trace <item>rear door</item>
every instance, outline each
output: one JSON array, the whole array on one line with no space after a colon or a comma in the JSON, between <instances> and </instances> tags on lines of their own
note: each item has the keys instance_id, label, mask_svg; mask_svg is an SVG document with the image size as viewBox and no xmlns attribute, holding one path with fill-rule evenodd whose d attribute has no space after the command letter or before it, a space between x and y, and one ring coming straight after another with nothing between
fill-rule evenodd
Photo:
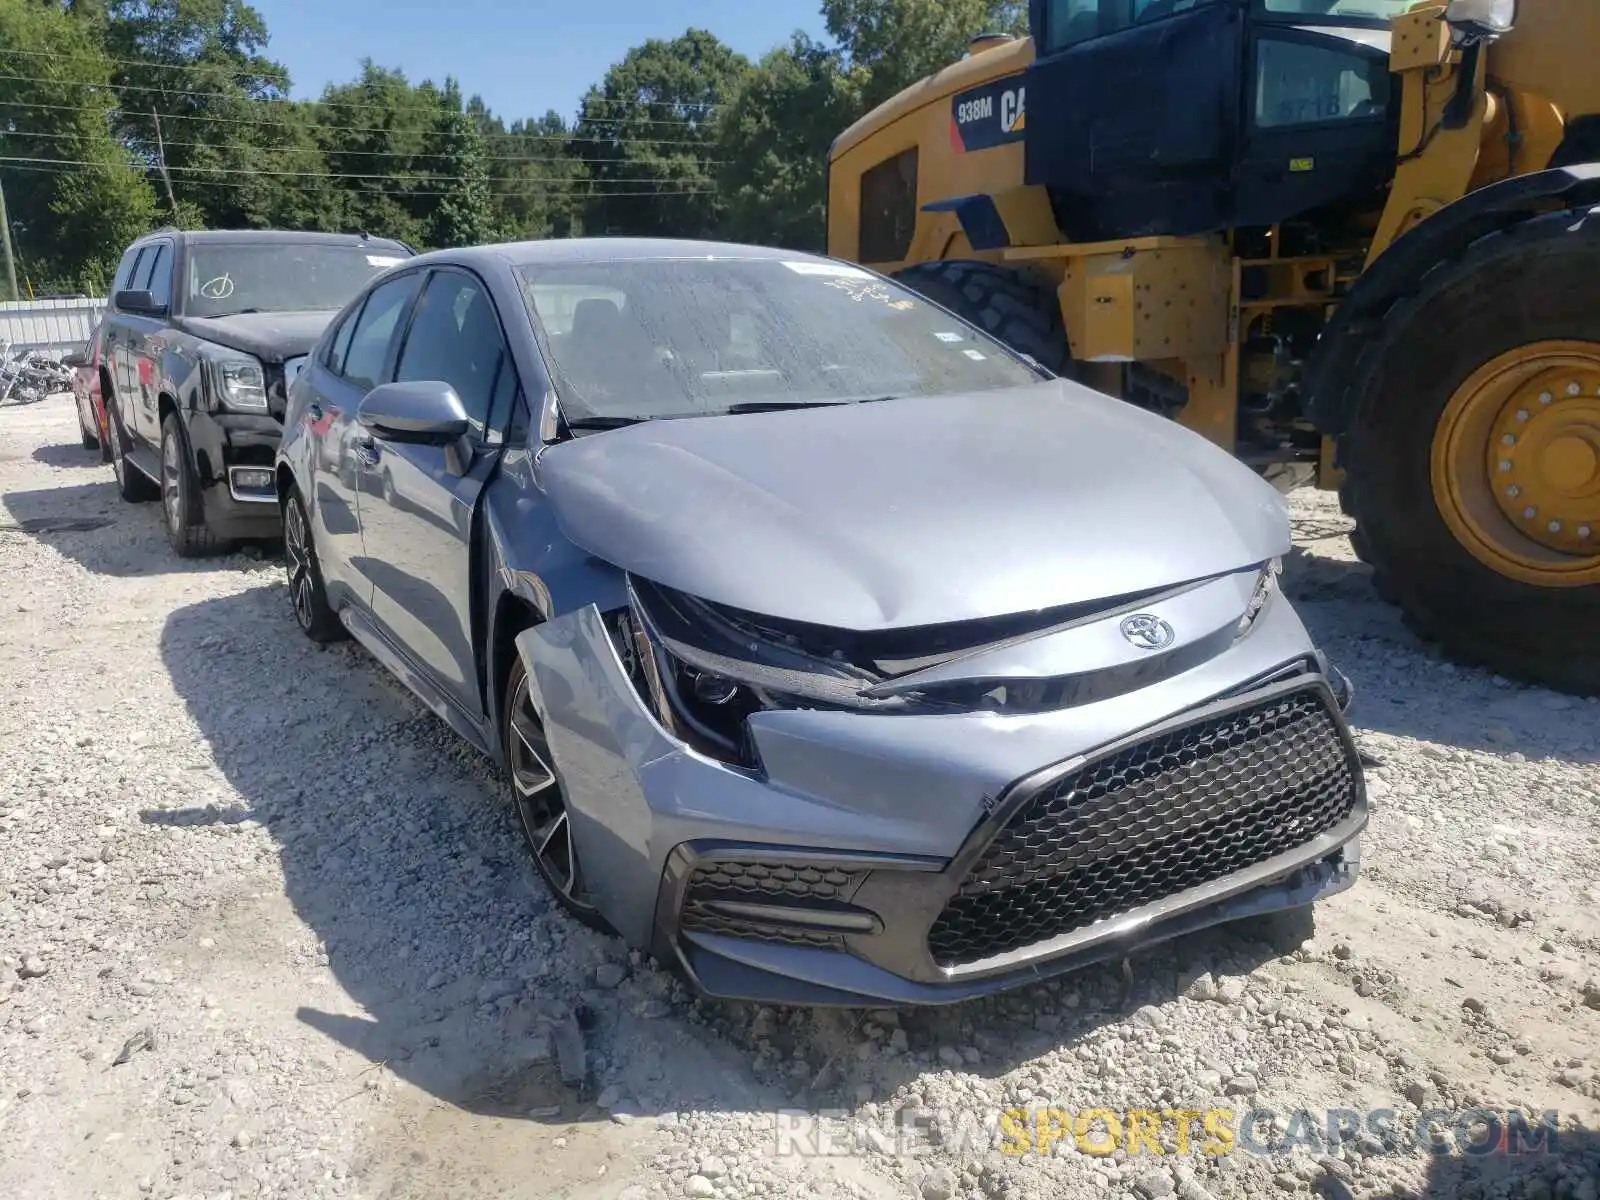
<instances>
[{"instance_id":1,"label":"rear door","mask_svg":"<svg viewBox=\"0 0 1600 1200\"><path fill-rule=\"evenodd\" d=\"M373 611L382 628L468 715L482 714L473 639L471 557L474 517L482 491L497 462L503 429L519 389L502 321L486 285L473 273L453 267L433 270L413 312L394 372L396 381L442 381L453 386L472 424L466 460L456 459L441 447L392 443L373 437L364 460L360 513L366 568L374 585Z\"/></svg>"},{"instance_id":2,"label":"rear door","mask_svg":"<svg viewBox=\"0 0 1600 1200\"><path fill-rule=\"evenodd\" d=\"M330 602L336 606L351 602L370 610L373 585L364 568L358 494L365 476L365 437L354 417L366 392L391 378L399 339L423 279L423 271L413 271L388 278L369 292L363 304L352 309L328 341L320 360L308 365L304 383L310 393L304 416L311 439L308 483L311 500L311 519Z\"/></svg>"},{"instance_id":3,"label":"rear door","mask_svg":"<svg viewBox=\"0 0 1600 1200\"><path fill-rule=\"evenodd\" d=\"M132 280L145 260L145 245L131 247L124 255L114 280L111 301L107 313L107 327L103 351L115 394L106 398L108 409L116 408L116 417L125 431L132 433L134 429L133 417L139 406L139 396L137 374L133 364L131 317L114 308L116 292L133 288Z\"/></svg>"}]
</instances>

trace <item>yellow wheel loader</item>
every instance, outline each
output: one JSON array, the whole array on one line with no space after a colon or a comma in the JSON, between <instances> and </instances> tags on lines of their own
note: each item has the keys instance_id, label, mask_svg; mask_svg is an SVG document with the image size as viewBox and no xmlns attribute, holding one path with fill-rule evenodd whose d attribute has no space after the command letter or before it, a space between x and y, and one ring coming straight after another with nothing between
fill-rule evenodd
<instances>
[{"instance_id":1,"label":"yellow wheel loader","mask_svg":"<svg viewBox=\"0 0 1600 1200\"><path fill-rule=\"evenodd\" d=\"M894 276L1060 373L1169 416L1226 447L1285 488L1304 481L1338 489L1378 591L1450 656L1566 692L1600 691L1600 0L1031 0L1028 38L981 37L965 58L887 101L838 137L829 153L829 252Z\"/></svg>"}]
</instances>

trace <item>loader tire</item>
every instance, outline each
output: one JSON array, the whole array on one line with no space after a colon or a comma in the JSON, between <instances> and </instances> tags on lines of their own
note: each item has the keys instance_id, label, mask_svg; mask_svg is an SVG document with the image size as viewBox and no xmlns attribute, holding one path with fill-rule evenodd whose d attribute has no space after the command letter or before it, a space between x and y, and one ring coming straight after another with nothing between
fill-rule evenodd
<instances>
[{"instance_id":1,"label":"loader tire","mask_svg":"<svg viewBox=\"0 0 1600 1200\"><path fill-rule=\"evenodd\" d=\"M1070 375L1071 355L1055 293L1031 283L1013 271L983 261L945 260L918 264L903 269L894 276L899 283L975 325L1019 353L1029 355L1047 369L1060 375Z\"/></svg>"},{"instance_id":2,"label":"loader tire","mask_svg":"<svg viewBox=\"0 0 1600 1200\"><path fill-rule=\"evenodd\" d=\"M1408 625L1454 660L1489 669L1507 678L1581 695L1600 693L1600 519L1600 401L1600 307L1594 303L1594 280L1600 277L1600 221L1583 212L1539 216L1481 239L1457 259L1434 268L1385 316L1379 341L1364 352L1370 363L1359 407L1341 443L1341 505L1356 522L1353 548L1374 569L1376 592L1399 607Z\"/></svg>"}]
</instances>

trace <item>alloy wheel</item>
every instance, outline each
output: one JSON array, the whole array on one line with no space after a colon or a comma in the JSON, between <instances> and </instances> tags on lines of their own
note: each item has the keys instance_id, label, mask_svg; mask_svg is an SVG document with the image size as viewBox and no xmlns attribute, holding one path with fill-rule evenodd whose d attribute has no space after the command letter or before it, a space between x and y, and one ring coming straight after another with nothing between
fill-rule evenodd
<instances>
[{"instance_id":1,"label":"alloy wheel","mask_svg":"<svg viewBox=\"0 0 1600 1200\"><path fill-rule=\"evenodd\" d=\"M182 528L182 498L180 490L181 452L177 437L169 436L164 439L162 449L162 501L169 527L176 533Z\"/></svg>"},{"instance_id":2,"label":"alloy wheel","mask_svg":"<svg viewBox=\"0 0 1600 1200\"><path fill-rule=\"evenodd\" d=\"M287 506L285 525L285 553L290 593L297 620L303 628L309 630L314 622L313 599L313 580L311 568L311 553L307 527L300 505L291 499Z\"/></svg>"},{"instance_id":3,"label":"alloy wheel","mask_svg":"<svg viewBox=\"0 0 1600 1200\"><path fill-rule=\"evenodd\" d=\"M592 912L593 907L585 895L563 791L553 762L544 728L534 709L526 676L518 681L511 708L509 742L507 756L519 816L546 880L561 892L563 901L573 908Z\"/></svg>"}]
</instances>

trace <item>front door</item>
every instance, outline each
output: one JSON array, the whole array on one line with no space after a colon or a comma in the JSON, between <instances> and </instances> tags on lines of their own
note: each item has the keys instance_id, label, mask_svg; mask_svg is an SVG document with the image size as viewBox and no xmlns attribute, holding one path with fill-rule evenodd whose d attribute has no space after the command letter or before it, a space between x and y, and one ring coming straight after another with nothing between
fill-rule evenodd
<instances>
[{"instance_id":1,"label":"front door","mask_svg":"<svg viewBox=\"0 0 1600 1200\"><path fill-rule=\"evenodd\" d=\"M166 317L133 316L129 321L133 389L129 394L127 412L139 437L153 447L161 443L159 400L161 388L162 362L169 325ZM157 304L170 305L173 259L171 241L163 239L146 245L130 286L134 290L150 292Z\"/></svg>"},{"instance_id":2,"label":"front door","mask_svg":"<svg viewBox=\"0 0 1600 1200\"><path fill-rule=\"evenodd\" d=\"M476 671L471 614L473 524L481 492L498 459L501 431L517 392L517 379L496 308L483 282L463 269L434 270L423 290L402 343L394 376L397 381L441 381L454 387L473 427L462 449L395 443L371 436L364 462L360 502L364 572L374 585L373 614L384 631L444 693L475 718L484 711Z\"/></svg>"},{"instance_id":3,"label":"front door","mask_svg":"<svg viewBox=\"0 0 1600 1200\"><path fill-rule=\"evenodd\" d=\"M355 420L357 409L369 390L391 377L396 350L407 315L425 276L420 270L390 278L372 290L361 307L350 312L334 335L322 360L308 365L310 400L304 415L313 438L312 460L309 465L313 523L329 600L336 606L352 601L362 608L371 608L373 586L364 569L358 493L367 470L365 433Z\"/></svg>"}]
</instances>

